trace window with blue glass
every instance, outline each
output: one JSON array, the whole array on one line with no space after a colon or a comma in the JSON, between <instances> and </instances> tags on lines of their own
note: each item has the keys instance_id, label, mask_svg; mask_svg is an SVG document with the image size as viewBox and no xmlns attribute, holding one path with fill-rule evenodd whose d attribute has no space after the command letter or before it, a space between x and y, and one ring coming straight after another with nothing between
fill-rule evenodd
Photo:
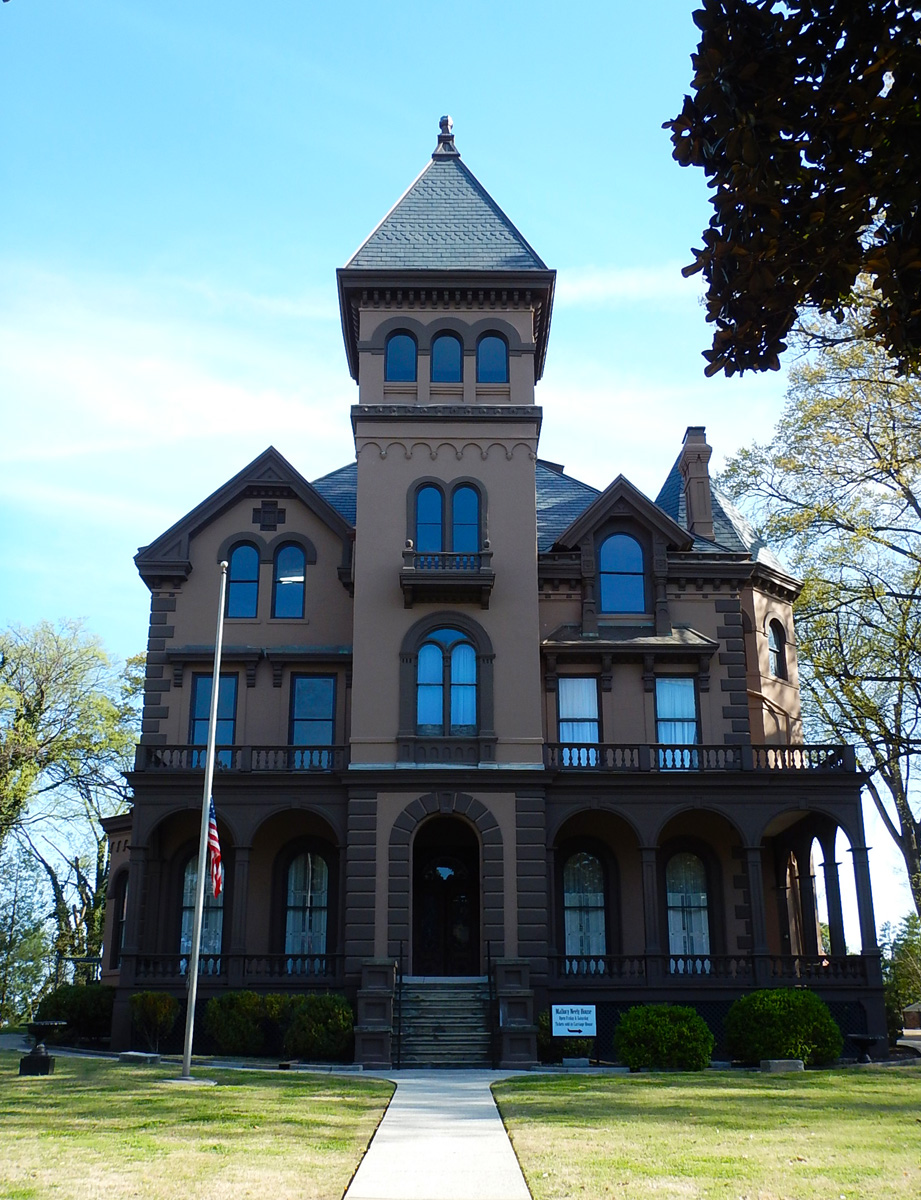
<instances>
[{"instance_id":1,"label":"window with blue glass","mask_svg":"<svg viewBox=\"0 0 921 1200\"><path fill-rule=\"evenodd\" d=\"M306 556L304 551L299 545L288 544L280 547L275 555L273 574L273 588L272 617L300 619L304 617Z\"/></svg>"},{"instance_id":2,"label":"window with blue glass","mask_svg":"<svg viewBox=\"0 0 921 1200\"><path fill-rule=\"evenodd\" d=\"M293 675L291 682L290 730L290 746L297 748L292 753L294 769L327 768L330 764L330 751L324 748L334 745L335 709L335 676Z\"/></svg>"},{"instance_id":3,"label":"window with blue glass","mask_svg":"<svg viewBox=\"0 0 921 1200\"><path fill-rule=\"evenodd\" d=\"M192 680L192 694L189 743L193 746L207 746L212 692L212 674L194 674ZM216 740L216 746L232 746L235 741L235 726L237 687L237 676L233 674L221 674L219 683ZM227 767L231 765L231 750L218 750L216 761L218 765ZM205 751L193 755L193 766L205 766Z\"/></svg>"},{"instance_id":4,"label":"window with blue glass","mask_svg":"<svg viewBox=\"0 0 921 1200\"><path fill-rule=\"evenodd\" d=\"M646 599L644 557L642 548L637 540L628 534L619 533L606 538L601 546L599 556L600 596L600 611L607 614L630 613L643 613L647 612Z\"/></svg>"},{"instance_id":5,"label":"window with blue glass","mask_svg":"<svg viewBox=\"0 0 921 1200\"><path fill-rule=\"evenodd\" d=\"M457 383L462 381L463 359L463 350L461 340L453 334L441 334L434 339L431 346L431 383Z\"/></svg>"},{"instance_id":6,"label":"window with blue glass","mask_svg":"<svg viewBox=\"0 0 921 1200\"><path fill-rule=\"evenodd\" d=\"M419 650L417 664L416 731L419 736L473 737L477 732L477 663L475 649L463 633L455 629L443 628L430 632Z\"/></svg>"},{"instance_id":7,"label":"window with blue glass","mask_svg":"<svg viewBox=\"0 0 921 1200\"><path fill-rule=\"evenodd\" d=\"M229 560L225 616L232 618L255 618L257 614L259 569L259 555L256 547L248 543L241 543L232 550Z\"/></svg>"},{"instance_id":8,"label":"window with blue glass","mask_svg":"<svg viewBox=\"0 0 921 1200\"><path fill-rule=\"evenodd\" d=\"M452 496L452 550L461 553L477 553L480 549L480 498L476 489L468 485L462 485L456 488Z\"/></svg>"},{"instance_id":9,"label":"window with blue glass","mask_svg":"<svg viewBox=\"0 0 921 1200\"><path fill-rule=\"evenodd\" d=\"M502 384L509 382L508 367L508 345L503 337L493 334L487 334L480 338L477 344L477 383Z\"/></svg>"},{"instance_id":10,"label":"window with blue glass","mask_svg":"<svg viewBox=\"0 0 921 1200\"><path fill-rule=\"evenodd\" d=\"M697 752L679 748L694 745L698 742L696 683L693 677L657 677L655 686L657 729L657 740L660 745L670 747L659 751L660 766L666 768L685 769L697 766Z\"/></svg>"},{"instance_id":11,"label":"window with blue glass","mask_svg":"<svg viewBox=\"0 0 921 1200\"><path fill-rule=\"evenodd\" d=\"M418 553L437 553L443 550L443 521L444 499L440 488L430 485L426 485L417 491L416 502L415 546Z\"/></svg>"},{"instance_id":12,"label":"window with blue glass","mask_svg":"<svg viewBox=\"0 0 921 1200\"><path fill-rule=\"evenodd\" d=\"M388 338L385 350L385 380L389 382L415 382L417 375L417 348L415 339L407 333L395 333Z\"/></svg>"}]
</instances>

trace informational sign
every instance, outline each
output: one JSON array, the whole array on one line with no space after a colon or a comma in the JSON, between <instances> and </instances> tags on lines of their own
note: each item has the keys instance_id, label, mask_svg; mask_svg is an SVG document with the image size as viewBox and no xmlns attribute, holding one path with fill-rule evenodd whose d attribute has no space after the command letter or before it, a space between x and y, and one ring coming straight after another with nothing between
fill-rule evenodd
<instances>
[{"instance_id":1,"label":"informational sign","mask_svg":"<svg viewBox=\"0 0 921 1200\"><path fill-rule=\"evenodd\" d=\"M551 1017L552 1037L570 1037L574 1036L591 1037L596 1036L596 1010L595 1005L551 1005Z\"/></svg>"}]
</instances>

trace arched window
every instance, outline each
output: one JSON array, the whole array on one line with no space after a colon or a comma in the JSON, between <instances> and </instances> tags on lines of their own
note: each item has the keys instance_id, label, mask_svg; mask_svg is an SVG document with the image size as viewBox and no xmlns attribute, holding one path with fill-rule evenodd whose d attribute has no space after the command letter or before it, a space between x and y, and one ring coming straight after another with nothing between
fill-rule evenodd
<instances>
[{"instance_id":1,"label":"arched window","mask_svg":"<svg viewBox=\"0 0 921 1200\"><path fill-rule=\"evenodd\" d=\"M462 381L463 348L460 339L454 335L449 333L437 336L433 341L431 347L431 383L456 383Z\"/></svg>"},{"instance_id":2,"label":"arched window","mask_svg":"<svg viewBox=\"0 0 921 1200\"><path fill-rule=\"evenodd\" d=\"M444 504L442 492L435 486L428 485L420 488L416 495L416 510L415 537L417 553L437 553L443 550L443 512Z\"/></svg>"},{"instance_id":3,"label":"arched window","mask_svg":"<svg viewBox=\"0 0 921 1200\"><path fill-rule=\"evenodd\" d=\"M578 851L567 859L563 868L563 895L565 954L569 956L602 956L606 954L605 883L602 865L597 857L585 851ZM579 971L579 965L573 964L573 971ZM567 974L571 965L567 961Z\"/></svg>"},{"instance_id":4,"label":"arched window","mask_svg":"<svg viewBox=\"0 0 921 1200\"><path fill-rule=\"evenodd\" d=\"M508 367L508 347L504 338L494 334L486 334L477 342L477 383L502 384L509 382Z\"/></svg>"},{"instance_id":5,"label":"arched window","mask_svg":"<svg viewBox=\"0 0 921 1200\"><path fill-rule=\"evenodd\" d=\"M420 647L417 662L416 713L416 734L425 737L451 736L456 737L474 737L477 732L477 665L475 649L462 632L455 629L434 629Z\"/></svg>"},{"instance_id":6,"label":"arched window","mask_svg":"<svg viewBox=\"0 0 921 1200\"><path fill-rule=\"evenodd\" d=\"M685 972L709 973L710 939L707 878L703 861L691 852L679 852L670 858L666 867L666 884L669 955L678 956L678 961L672 963L672 971ZM700 963L688 963L686 959L704 956Z\"/></svg>"},{"instance_id":7,"label":"arched window","mask_svg":"<svg viewBox=\"0 0 921 1200\"><path fill-rule=\"evenodd\" d=\"M111 949L109 955L109 969L117 969L120 965L125 936L126 925L128 872L124 870L116 881L112 894L113 916L111 931Z\"/></svg>"},{"instance_id":8,"label":"arched window","mask_svg":"<svg viewBox=\"0 0 921 1200\"><path fill-rule=\"evenodd\" d=\"M206 881L200 945L199 974L220 974L220 957L222 945L224 888L216 898ZM197 882L197 854L188 859L183 876L181 922L179 954L185 957L180 960L180 970L183 975L189 966L187 957L191 952Z\"/></svg>"},{"instance_id":9,"label":"arched window","mask_svg":"<svg viewBox=\"0 0 921 1200\"><path fill-rule=\"evenodd\" d=\"M285 941L284 952L287 957L286 969L289 974L318 974L320 964L306 961L325 956L327 949L329 898L329 870L325 859L317 852L306 852L298 855L291 862L287 872L285 916Z\"/></svg>"},{"instance_id":10,"label":"arched window","mask_svg":"<svg viewBox=\"0 0 921 1200\"><path fill-rule=\"evenodd\" d=\"M644 557L642 549L638 541L628 534L619 533L606 538L601 546L599 559L601 613L646 613Z\"/></svg>"},{"instance_id":11,"label":"arched window","mask_svg":"<svg viewBox=\"0 0 921 1200\"><path fill-rule=\"evenodd\" d=\"M287 544L280 547L275 554L273 578L272 618L300 618L304 617L306 556L304 551L299 545Z\"/></svg>"},{"instance_id":12,"label":"arched window","mask_svg":"<svg viewBox=\"0 0 921 1200\"><path fill-rule=\"evenodd\" d=\"M771 676L781 679L787 679L786 648L786 638L784 628L778 620L771 620L768 627L769 672Z\"/></svg>"},{"instance_id":13,"label":"arched window","mask_svg":"<svg viewBox=\"0 0 921 1200\"><path fill-rule=\"evenodd\" d=\"M389 382L416 382L416 357L417 353L416 342L411 335L404 333L393 333L387 341L385 355L385 380Z\"/></svg>"},{"instance_id":14,"label":"arched window","mask_svg":"<svg viewBox=\"0 0 921 1200\"><path fill-rule=\"evenodd\" d=\"M257 614L259 567L259 555L255 546L249 543L240 543L230 553L226 599L226 616L233 618L255 618Z\"/></svg>"},{"instance_id":15,"label":"arched window","mask_svg":"<svg viewBox=\"0 0 921 1200\"><path fill-rule=\"evenodd\" d=\"M475 488L468 485L463 485L455 489L452 498L452 550L461 553L477 553L480 549L480 497Z\"/></svg>"}]
</instances>

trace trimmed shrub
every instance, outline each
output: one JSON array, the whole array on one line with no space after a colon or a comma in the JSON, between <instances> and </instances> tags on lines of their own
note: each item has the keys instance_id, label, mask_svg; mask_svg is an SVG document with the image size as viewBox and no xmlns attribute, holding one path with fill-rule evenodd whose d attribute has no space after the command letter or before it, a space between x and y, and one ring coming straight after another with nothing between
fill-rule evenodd
<instances>
[{"instance_id":1,"label":"trimmed shrub","mask_svg":"<svg viewBox=\"0 0 921 1200\"><path fill-rule=\"evenodd\" d=\"M257 1056L265 1050L265 1038L264 1023L265 1007L261 996L250 991L240 990L209 999L205 1009L205 1025L218 1053L222 1054L244 1056Z\"/></svg>"},{"instance_id":2,"label":"trimmed shrub","mask_svg":"<svg viewBox=\"0 0 921 1200\"><path fill-rule=\"evenodd\" d=\"M806 989L781 988L755 991L742 997L731 1006L725 1024L727 1046L732 1057L746 1063L757 1063L764 1059L802 1059L805 1065L827 1064L840 1057L843 1042L841 1033L826 1004L812 992Z\"/></svg>"},{"instance_id":3,"label":"trimmed shrub","mask_svg":"<svg viewBox=\"0 0 921 1200\"><path fill-rule=\"evenodd\" d=\"M131 1016L133 1025L138 1034L152 1052L158 1052L160 1037L165 1038L173 1031L179 1012L179 1002L175 997L163 992L147 991L133 994L130 999Z\"/></svg>"},{"instance_id":4,"label":"trimmed shrub","mask_svg":"<svg viewBox=\"0 0 921 1200\"><path fill-rule=\"evenodd\" d=\"M115 989L101 984L65 984L46 995L40 1003L36 1015L36 1021L66 1021L66 1028L52 1040L83 1040L96 1041L110 1037Z\"/></svg>"},{"instance_id":5,"label":"trimmed shrub","mask_svg":"<svg viewBox=\"0 0 921 1200\"><path fill-rule=\"evenodd\" d=\"M552 1036L551 1014L549 1010L544 1010L539 1014L537 1024L537 1052L539 1062L549 1064L560 1063L564 1057L591 1057L595 1041L591 1038L561 1038Z\"/></svg>"},{"instance_id":6,"label":"trimmed shrub","mask_svg":"<svg viewBox=\"0 0 921 1200\"><path fill-rule=\"evenodd\" d=\"M692 1007L662 1004L634 1006L623 1015L616 1029L614 1045L618 1058L633 1071L651 1067L692 1071L705 1069L709 1064L714 1045L714 1038L706 1024Z\"/></svg>"},{"instance_id":7,"label":"trimmed shrub","mask_svg":"<svg viewBox=\"0 0 921 1200\"><path fill-rule=\"evenodd\" d=\"M317 1061L350 1061L353 1055L353 1016L351 1007L343 996L332 994L315 994L298 997L293 1009L293 1016L284 1038L284 1051L289 1057Z\"/></svg>"}]
</instances>

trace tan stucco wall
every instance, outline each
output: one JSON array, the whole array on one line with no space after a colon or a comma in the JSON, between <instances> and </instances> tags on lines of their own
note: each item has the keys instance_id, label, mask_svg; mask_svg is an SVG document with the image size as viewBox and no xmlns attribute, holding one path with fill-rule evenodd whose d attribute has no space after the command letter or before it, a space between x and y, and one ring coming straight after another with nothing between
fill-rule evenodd
<instances>
[{"instance_id":1,"label":"tan stucco wall","mask_svg":"<svg viewBox=\"0 0 921 1200\"><path fill-rule=\"evenodd\" d=\"M538 634L534 459L536 443L533 423L513 422L485 428L472 421L414 421L411 430L398 437L385 422L361 418L356 436L358 459L358 511L355 556L355 616L352 763L391 762L395 760L399 694L399 652L406 633L422 616L451 607L419 603L405 609L399 579L407 527L407 499L419 478L434 477L448 485L459 479L476 479L486 497L487 528L496 580L487 611L467 604L459 607L486 630L495 652L494 677L496 756L498 762L540 762L541 730Z\"/></svg>"},{"instance_id":2,"label":"tan stucco wall","mask_svg":"<svg viewBox=\"0 0 921 1200\"><path fill-rule=\"evenodd\" d=\"M786 601L756 588L748 588L743 595L743 610L749 620L745 640L749 670L748 689L753 742L765 744L797 744L803 740L795 630L792 606ZM785 630L787 679L780 679L769 674L768 624L776 619Z\"/></svg>"}]
</instances>

